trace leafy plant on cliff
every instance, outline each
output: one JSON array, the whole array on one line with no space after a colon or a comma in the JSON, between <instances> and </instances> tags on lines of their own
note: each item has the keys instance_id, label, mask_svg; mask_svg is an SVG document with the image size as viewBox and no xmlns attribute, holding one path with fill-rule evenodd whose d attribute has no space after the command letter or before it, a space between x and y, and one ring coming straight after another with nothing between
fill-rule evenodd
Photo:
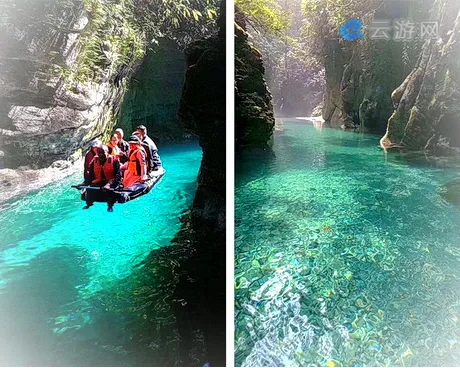
<instances>
[{"instance_id":1,"label":"leafy plant on cliff","mask_svg":"<svg viewBox=\"0 0 460 368\"><path fill-rule=\"evenodd\" d=\"M253 1L237 0L237 5L246 22L251 28L247 27L252 41L262 53L267 83L272 93L275 112L280 115L289 116L310 114L313 108L320 103L322 96L323 75L322 68L312 64L312 58L309 58L301 38L301 32L304 22L304 17L302 13L301 0L275 0L267 1L261 0ZM272 23L272 17L276 18Z\"/></svg>"},{"instance_id":2,"label":"leafy plant on cliff","mask_svg":"<svg viewBox=\"0 0 460 368\"><path fill-rule=\"evenodd\" d=\"M303 29L302 38L305 42L307 55L317 62L323 65L323 59L326 55L326 46L328 41L339 39L339 28L348 21L352 19L360 19L366 27L372 19L373 13L377 10L379 6L378 2L370 0L360 0L356 1L344 0L303 0L302 3L303 12L306 19Z\"/></svg>"},{"instance_id":3,"label":"leafy plant on cliff","mask_svg":"<svg viewBox=\"0 0 460 368\"><path fill-rule=\"evenodd\" d=\"M176 39L178 43L184 45L196 38L202 36L211 25L217 14L216 10L217 2L213 0L119 0L82 0L88 19L88 24L80 34L79 45L80 50L76 59L71 67L58 67L60 74L68 82L84 82L88 80L100 81L105 78L109 68L115 73L120 67L129 66L143 57L146 48L156 43L156 39L160 37L167 37Z\"/></svg>"},{"instance_id":4,"label":"leafy plant on cliff","mask_svg":"<svg viewBox=\"0 0 460 368\"><path fill-rule=\"evenodd\" d=\"M244 16L246 21L252 28L258 32L261 31L279 35L289 26L289 14L278 4L276 0L235 0L235 6Z\"/></svg>"}]
</instances>

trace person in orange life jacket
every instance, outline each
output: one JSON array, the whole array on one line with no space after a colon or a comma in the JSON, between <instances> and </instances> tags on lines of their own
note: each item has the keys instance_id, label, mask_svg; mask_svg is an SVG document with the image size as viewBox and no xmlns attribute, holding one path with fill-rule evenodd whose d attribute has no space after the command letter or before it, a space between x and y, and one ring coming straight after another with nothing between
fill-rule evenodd
<instances>
[{"instance_id":1,"label":"person in orange life jacket","mask_svg":"<svg viewBox=\"0 0 460 368\"><path fill-rule=\"evenodd\" d=\"M107 145L108 149L108 153L113 156L117 158L119 158L120 154L120 150L118 146L119 140L117 135L115 134L113 134L110 141Z\"/></svg>"},{"instance_id":2,"label":"person in orange life jacket","mask_svg":"<svg viewBox=\"0 0 460 368\"><path fill-rule=\"evenodd\" d=\"M128 162L123 165L122 169L125 170L123 178L123 186L125 189L130 187L137 183L144 183L144 181L148 179L147 175L146 158L146 154L144 150L138 137L134 135L129 138L129 143L130 149L129 154L129 158Z\"/></svg>"},{"instance_id":3,"label":"person in orange life jacket","mask_svg":"<svg viewBox=\"0 0 460 368\"><path fill-rule=\"evenodd\" d=\"M91 164L90 171L91 185L101 187L106 190L113 189L119 186L121 180L120 165L117 158L108 154L108 149L106 146L98 147L98 155L93 160ZM83 209L87 209L92 206L95 200L95 196L99 194L97 191L90 189L86 191L86 205ZM113 206L116 201L116 196L112 193L105 193L108 198L108 211L113 213Z\"/></svg>"},{"instance_id":4,"label":"person in orange life jacket","mask_svg":"<svg viewBox=\"0 0 460 368\"><path fill-rule=\"evenodd\" d=\"M90 184L90 166L93 160L97 155L97 151L100 146L102 145L101 141L97 140L94 140L91 144L91 146L89 150L86 154L84 160L84 183L82 184L86 185Z\"/></svg>"},{"instance_id":5,"label":"person in orange life jacket","mask_svg":"<svg viewBox=\"0 0 460 368\"><path fill-rule=\"evenodd\" d=\"M153 141L147 134L147 129L144 125L140 125L136 127L136 132L140 134L139 135L140 139L144 146L144 148L146 144L149 148L151 152L151 169L154 171L158 170L162 167L162 163L158 152L158 148L157 147Z\"/></svg>"},{"instance_id":6,"label":"person in orange life jacket","mask_svg":"<svg viewBox=\"0 0 460 368\"><path fill-rule=\"evenodd\" d=\"M147 174L149 174L152 170L152 153L148 143L142 141L142 136L140 132L138 131L136 131L132 133L132 135L138 137L142 148L143 148L146 155L146 162Z\"/></svg>"},{"instance_id":7,"label":"person in orange life jacket","mask_svg":"<svg viewBox=\"0 0 460 368\"><path fill-rule=\"evenodd\" d=\"M119 158L121 164L123 164L128 161L129 143L123 139L124 135L124 131L120 128L115 129L115 133L119 139L118 144L118 148L120 149L120 153Z\"/></svg>"},{"instance_id":8,"label":"person in orange life jacket","mask_svg":"<svg viewBox=\"0 0 460 368\"><path fill-rule=\"evenodd\" d=\"M129 200L129 193L135 194L146 189L147 185L143 183L148 179L147 173L146 154L144 149L141 145L140 139L136 135L132 135L129 139L129 143L130 149L128 158L128 162L123 165L121 169L124 170L124 174L122 182L123 184L123 190L127 191L120 194L119 202L123 203Z\"/></svg>"}]
</instances>

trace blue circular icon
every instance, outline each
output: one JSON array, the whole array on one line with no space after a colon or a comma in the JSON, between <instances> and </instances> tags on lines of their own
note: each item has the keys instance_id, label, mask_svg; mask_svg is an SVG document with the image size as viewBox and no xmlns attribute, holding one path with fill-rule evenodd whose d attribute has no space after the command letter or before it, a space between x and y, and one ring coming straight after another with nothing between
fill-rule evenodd
<instances>
[{"instance_id":1,"label":"blue circular icon","mask_svg":"<svg viewBox=\"0 0 460 368\"><path fill-rule=\"evenodd\" d=\"M361 20L357 19L351 19L341 26L339 30L339 34L346 40L348 41L352 41L356 40L360 38L364 39L364 35L362 32L362 24Z\"/></svg>"}]
</instances>

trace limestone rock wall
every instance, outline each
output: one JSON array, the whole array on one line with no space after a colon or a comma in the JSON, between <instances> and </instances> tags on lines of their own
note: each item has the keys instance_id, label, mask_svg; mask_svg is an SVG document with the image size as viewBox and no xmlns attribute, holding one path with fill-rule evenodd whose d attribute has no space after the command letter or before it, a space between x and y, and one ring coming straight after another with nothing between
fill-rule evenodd
<instances>
[{"instance_id":1,"label":"limestone rock wall","mask_svg":"<svg viewBox=\"0 0 460 368\"><path fill-rule=\"evenodd\" d=\"M440 37L436 39L427 40L423 46L419 59L415 67L399 87L395 89L391 96L395 109L388 122L386 134L381 138L381 147L386 148L405 148L415 150L436 150L448 146L460 146L460 3L456 0L440 0L435 3L433 10L433 19L438 21Z\"/></svg>"},{"instance_id":2,"label":"limestone rock wall","mask_svg":"<svg viewBox=\"0 0 460 368\"><path fill-rule=\"evenodd\" d=\"M179 111L179 116L183 127L198 136L200 145L203 151L203 157L199 173L197 190L192 210L193 217L201 224L206 224L207 228L222 233L225 228L225 202L226 106L225 17L221 15L219 22L219 32L215 35L202 39L191 44L186 51L186 73ZM224 0L220 6L222 15L225 7Z\"/></svg>"},{"instance_id":3,"label":"limestone rock wall","mask_svg":"<svg viewBox=\"0 0 460 368\"><path fill-rule=\"evenodd\" d=\"M236 8L235 19L236 20L235 27L235 150L238 152L247 148L264 148L268 147L273 131L275 123L272 101L272 97L268 89L264 76L265 72L261 54L248 40L248 35L245 29L245 24L244 17Z\"/></svg>"},{"instance_id":4,"label":"limestone rock wall","mask_svg":"<svg viewBox=\"0 0 460 368\"><path fill-rule=\"evenodd\" d=\"M186 321L188 328L196 331L203 335L207 351L207 359L211 366L225 366L225 271L226 267L225 248L225 210L226 182L225 178L226 146L226 58L225 35L225 1L221 1L218 21L219 33L195 42L186 49L186 75L179 110L179 117L183 127L198 136L203 156L198 178L197 189L189 217L190 221L184 223L187 234L185 240L188 248L189 259L181 264L182 269L189 273L181 277L176 289L177 299L184 299L188 302L186 307L181 307L177 316L178 320Z\"/></svg>"},{"instance_id":5,"label":"limestone rock wall","mask_svg":"<svg viewBox=\"0 0 460 368\"><path fill-rule=\"evenodd\" d=\"M337 35L337 39L331 39L325 44L324 55L324 62L326 78L326 87L322 114L326 124L335 127L341 127L345 129L357 129L384 134L388 120L394 109L391 94L404 80L416 63L420 52L423 41L419 29L420 23L429 20L429 12L434 0L416 0L408 2L397 2L389 0L385 0L374 6L373 11L365 13L360 18L364 24L364 39L348 41ZM374 38L372 29L374 20L389 20L388 39L382 38ZM398 20L407 20L413 24L412 37L398 36Z\"/></svg>"},{"instance_id":6,"label":"limestone rock wall","mask_svg":"<svg viewBox=\"0 0 460 368\"><path fill-rule=\"evenodd\" d=\"M326 47L325 69L326 75L326 87L323 111L323 117L327 125L349 129L361 128L368 131L384 131L387 120L393 109L390 97L391 93L404 78L406 69L402 58L403 46L401 42L382 40L354 41L330 40Z\"/></svg>"},{"instance_id":7,"label":"limestone rock wall","mask_svg":"<svg viewBox=\"0 0 460 368\"><path fill-rule=\"evenodd\" d=\"M3 167L12 168L25 165L35 168L46 167L56 160L67 159L83 148L87 147L89 141L104 134L113 124L111 109L114 101L120 98L123 89L114 88L112 81L115 71L109 55L103 67L103 77L96 80L83 83L66 83L65 78L56 71L63 67L72 68L78 53L80 36L89 26L91 19L80 0L74 0L66 2L21 0L2 2L2 18L0 24L0 146ZM54 21L51 25L50 17L60 20L60 24Z\"/></svg>"},{"instance_id":8,"label":"limestone rock wall","mask_svg":"<svg viewBox=\"0 0 460 368\"><path fill-rule=\"evenodd\" d=\"M131 77L128 90L124 96L117 117L117 125L123 128L126 134L132 132L136 125L144 124L148 129L149 135L158 143L178 140L183 138L184 132L177 115L181 93L184 81L185 71L185 56L183 51L178 49L177 43L168 39L159 39L158 45L148 51L138 69Z\"/></svg>"}]
</instances>

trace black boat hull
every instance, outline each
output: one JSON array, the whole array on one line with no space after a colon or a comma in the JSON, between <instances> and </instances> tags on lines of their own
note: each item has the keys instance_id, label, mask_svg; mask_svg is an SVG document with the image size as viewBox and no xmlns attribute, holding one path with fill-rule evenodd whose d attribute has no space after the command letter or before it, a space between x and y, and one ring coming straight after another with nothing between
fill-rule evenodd
<instances>
[{"instance_id":1,"label":"black boat hull","mask_svg":"<svg viewBox=\"0 0 460 368\"><path fill-rule=\"evenodd\" d=\"M146 194L150 192L153 187L159 183L164 176L166 172L164 169L161 173L156 173L152 176L135 190L126 190L122 189L118 190L107 190L98 186L86 185L77 185L72 187L81 191L81 200L87 202L88 193L91 193L91 202L95 202L118 203L122 204Z\"/></svg>"}]
</instances>

